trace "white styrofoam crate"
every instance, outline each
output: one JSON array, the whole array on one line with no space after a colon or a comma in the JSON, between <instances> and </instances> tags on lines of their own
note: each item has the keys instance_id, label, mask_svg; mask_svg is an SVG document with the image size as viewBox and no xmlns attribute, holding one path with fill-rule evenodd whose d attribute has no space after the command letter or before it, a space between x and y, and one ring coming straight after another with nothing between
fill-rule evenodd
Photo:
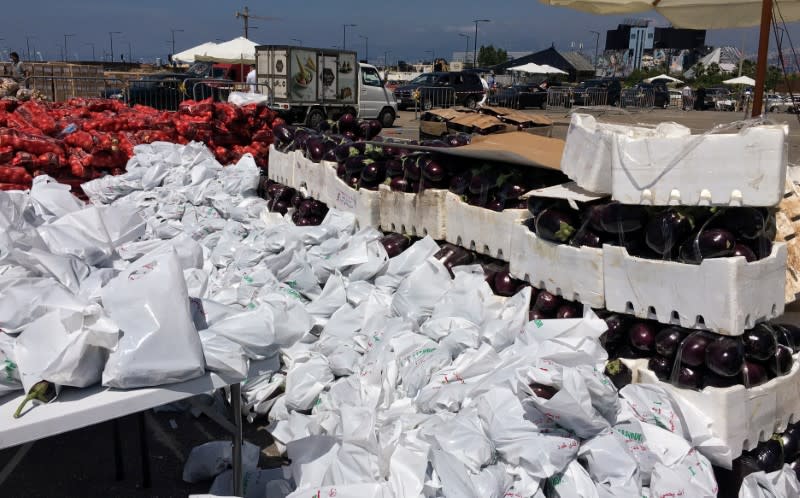
<instances>
[{"instance_id":1,"label":"white styrofoam crate","mask_svg":"<svg viewBox=\"0 0 800 498\"><path fill-rule=\"evenodd\" d=\"M762 125L742 129L739 133L690 134L689 128L673 123L663 123L654 129L597 123L593 117L586 115L573 115L562 159L562 168L580 187L593 191L611 194L612 198L626 204L670 205L775 206L782 200L788 157L788 127L784 125Z\"/></svg>"},{"instance_id":2,"label":"white styrofoam crate","mask_svg":"<svg viewBox=\"0 0 800 498\"><path fill-rule=\"evenodd\" d=\"M551 293L598 308L605 306L604 297L603 254L602 249L587 247L574 247L564 244L557 244L541 239L521 223L511 227L511 249L509 259L509 272L516 278L528 281L535 287L546 290Z\"/></svg>"},{"instance_id":3,"label":"white styrofoam crate","mask_svg":"<svg viewBox=\"0 0 800 498\"><path fill-rule=\"evenodd\" d=\"M274 145L270 145L269 151L268 174L268 178L276 182L289 186L293 186L294 180L294 175L296 159L296 154L293 152L286 153L278 151L274 148Z\"/></svg>"},{"instance_id":4,"label":"white styrofoam crate","mask_svg":"<svg viewBox=\"0 0 800 498\"><path fill-rule=\"evenodd\" d=\"M354 214L359 228L370 226L377 228L381 225L380 218L381 213L379 192L365 189L353 189L336 176L335 163L323 162L314 166L320 167L324 178L324 188L319 199L330 207Z\"/></svg>"},{"instance_id":5,"label":"white styrofoam crate","mask_svg":"<svg viewBox=\"0 0 800 498\"><path fill-rule=\"evenodd\" d=\"M434 239L441 240L446 238L447 219L445 205L447 190L426 189L418 193L406 193L393 191L386 185L380 185L380 216L382 229L386 231L402 233L423 237L427 235Z\"/></svg>"},{"instance_id":6,"label":"white styrofoam crate","mask_svg":"<svg viewBox=\"0 0 800 498\"><path fill-rule=\"evenodd\" d=\"M447 222L445 240L449 242L488 256L507 261L511 253L511 238L512 228L518 225L531 215L527 209L509 209L499 212L469 204L461 199L458 195L448 192L445 200L446 218Z\"/></svg>"},{"instance_id":7,"label":"white styrofoam crate","mask_svg":"<svg viewBox=\"0 0 800 498\"><path fill-rule=\"evenodd\" d=\"M708 387L700 391L680 388L659 380L654 373L647 368L647 360L634 360L635 365L639 367L636 376L638 383L656 384L667 390L675 397L690 404L711 420L710 428L712 435L722 440L731 450L733 459L737 457L744 451L751 450L760 442L768 440L774 432L782 432L788 425L797 421L800 416L800 365L795 354L793 366L789 373L775 378L766 383L748 389L741 385L724 388Z\"/></svg>"},{"instance_id":8,"label":"white styrofoam crate","mask_svg":"<svg viewBox=\"0 0 800 498\"><path fill-rule=\"evenodd\" d=\"M699 265L632 257L621 247L605 245L602 250L605 302L608 310L694 329L707 329L723 335L740 335L760 321L775 318L783 312L787 250L784 243L774 243L771 254L766 258L749 263L742 257L704 259Z\"/></svg>"},{"instance_id":9,"label":"white styrofoam crate","mask_svg":"<svg viewBox=\"0 0 800 498\"><path fill-rule=\"evenodd\" d=\"M325 184L327 177L324 172L322 163L315 163L305 157L299 151L295 151L296 156L295 161L295 167L292 187L302 191L306 195L318 200L325 189ZM332 164L335 168L335 164L329 162L328 167Z\"/></svg>"}]
</instances>

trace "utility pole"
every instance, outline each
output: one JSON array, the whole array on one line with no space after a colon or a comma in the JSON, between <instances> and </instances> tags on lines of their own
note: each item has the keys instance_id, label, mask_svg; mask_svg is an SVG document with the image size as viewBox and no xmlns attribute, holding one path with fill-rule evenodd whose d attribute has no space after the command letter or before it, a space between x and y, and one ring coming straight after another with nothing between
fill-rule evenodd
<instances>
[{"instance_id":1,"label":"utility pole","mask_svg":"<svg viewBox=\"0 0 800 498\"><path fill-rule=\"evenodd\" d=\"M598 56L599 42L600 32L591 30L590 33L594 34L596 38L595 50L594 65L595 74L596 76L598 61Z\"/></svg>"},{"instance_id":2,"label":"utility pole","mask_svg":"<svg viewBox=\"0 0 800 498\"><path fill-rule=\"evenodd\" d=\"M346 50L346 29L349 27L355 27L358 25L354 24L343 24L343 37L342 50Z\"/></svg>"},{"instance_id":3,"label":"utility pole","mask_svg":"<svg viewBox=\"0 0 800 498\"><path fill-rule=\"evenodd\" d=\"M241 12L236 11L235 16L238 20L240 17L243 21L244 33L245 38L249 39L249 19L264 20L280 20L276 17L270 17L258 16L250 13L249 9L246 5Z\"/></svg>"},{"instance_id":4,"label":"utility pole","mask_svg":"<svg viewBox=\"0 0 800 498\"><path fill-rule=\"evenodd\" d=\"M365 40L365 60L369 61L368 52L368 38L367 36L359 35L357 35L361 38Z\"/></svg>"},{"instance_id":5,"label":"utility pole","mask_svg":"<svg viewBox=\"0 0 800 498\"><path fill-rule=\"evenodd\" d=\"M132 47L131 42L127 41L129 59L128 62L131 63L133 62L132 53Z\"/></svg>"},{"instance_id":6,"label":"utility pole","mask_svg":"<svg viewBox=\"0 0 800 498\"><path fill-rule=\"evenodd\" d=\"M69 37L72 37L76 35L74 34L64 34L64 62L67 62L68 56L68 47L67 42Z\"/></svg>"},{"instance_id":7,"label":"utility pole","mask_svg":"<svg viewBox=\"0 0 800 498\"><path fill-rule=\"evenodd\" d=\"M473 67L477 67L477 46L478 28L478 24L482 22L488 23L492 21L488 19L478 19L473 21L475 24L474 48L473 59Z\"/></svg>"},{"instance_id":8,"label":"utility pole","mask_svg":"<svg viewBox=\"0 0 800 498\"><path fill-rule=\"evenodd\" d=\"M116 34L121 34L121 32L114 31L110 31L109 33L110 41L110 57L112 64L114 60L113 41L113 35Z\"/></svg>"},{"instance_id":9,"label":"utility pole","mask_svg":"<svg viewBox=\"0 0 800 498\"><path fill-rule=\"evenodd\" d=\"M459 33L459 36L467 38L466 39L466 46L464 56L464 66L466 69L468 54L468 49L470 37L470 35L462 33Z\"/></svg>"},{"instance_id":10,"label":"utility pole","mask_svg":"<svg viewBox=\"0 0 800 498\"><path fill-rule=\"evenodd\" d=\"M185 31L182 29L170 29L171 33L171 42L172 52L171 52L174 56L175 52L175 33L178 32L182 33Z\"/></svg>"},{"instance_id":11,"label":"utility pole","mask_svg":"<svg viewBox=\"0 0 800 498\"><path fill-rule=\"evenodd\" d=\"M26 36L26 42L28 59L30 62L31 58L31 51L30 40L36 38L36 36Z\"/></svg>"},{"instance_id":12,"label":"utility pole","mask_svg":"<svg viewBox=\"0 0 800 498\"><path fill-rule=\"evenodd\" d=\"M388 65L389 67L388 60L388 54L392 52L390 51L385 51L384 54L384 80L388 80Z\"/></svg>"},{"instance_id":13,"label":"utility pole","mask_svg":"<svg viewBox=\"0 0 800 498\"><path fill-rule=\"evenodd\" d=\"M94 61L96 60L95 55L95 44L93 43L85 43L85 45L90 45L92 48L92 61Z\"/></svg>"}]
</instances>

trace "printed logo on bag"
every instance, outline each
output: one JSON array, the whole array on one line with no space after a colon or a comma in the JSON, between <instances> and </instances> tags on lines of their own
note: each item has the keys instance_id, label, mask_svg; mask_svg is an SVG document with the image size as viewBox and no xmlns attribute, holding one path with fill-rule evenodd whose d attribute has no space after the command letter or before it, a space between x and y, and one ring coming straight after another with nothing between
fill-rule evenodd
<instances>
[{"instance_id":1,"label":"printed logo on bag","mask_svg":"<svg viewBox=\"0 0 800 498\"><path fill-rule=\"evenodd\" d=\"M14 380L15 378L13 374L18 368L16 364L10 360L6 359L3 363L3 370L5 373L7 381Z\"/></svg>"},{"instance_id":2,"label":"printed logo on bag","mask_svg":"<svg viewBox=\"0 0 800 498\"><path fill-rule=\"evenodd\" d=\"M133 281L138 280L142 278L150 273L158 266L158 262L152 262L148 263L137 269L128 276L128 280Z\"/></svg>"}]
</instances>

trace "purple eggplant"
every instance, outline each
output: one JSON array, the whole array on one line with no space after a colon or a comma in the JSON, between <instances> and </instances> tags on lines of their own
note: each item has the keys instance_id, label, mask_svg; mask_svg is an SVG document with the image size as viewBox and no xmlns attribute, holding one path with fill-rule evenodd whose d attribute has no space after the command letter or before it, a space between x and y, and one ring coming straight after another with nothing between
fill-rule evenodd
<instances>
[{"instance_id":1,"label":"purple eggplant","mask_svg":"<svg viewBox=\"0 0 800 498\"><path fill-rule=\"evenodd\" d=\"M703 373L700 368L683 365L678 368L677 375L673 375L672 381L676 385L680 387L695 389L699 388L703 382Z\"/></svg>"},{"instance_id":2,"label":"purple eggplant","mask_svg":"<svg viewBox=\"0 0 800 498\"><path fill-rule=\"evenodd\" d=\"M375 162L371 159L368 159L364 156L358 156L352 157L346 160L345 165L347 174L356 174L360 175L363 169L369 164L373 164Z\"/></svg>"},{"instance_id":3,"label":"purple eggplant","mask_svg":"<svg viewBox=\"0 0 800 498\"><path fill-rule=\"evenodd\" d=\"M436 160L428 159L420 165L421 174L423 179L433 182L440 182L444 180L446 174L444 169Z\"/></svg>"},{"instance_id":4,"label":"purple eggplant","mask_svg":"<svg viewBox=\"0 0 800 498\"><path fill-rule=\"evenodd\" d=\"M581 314L580 305L570 302L566 302L557 308L555 316L558 319L580 318Z\"/></svg>"},{"instance_id":5,"label":"purple eggplant","mask_svg":"<svg viewBox=\"0 0 800 498\"><path fill-rule=\"evenodd\" d=\"M785 463L792 463L800 454L800 423L795 423L789 425L781 435L781 439L783 446Z\"/></svg>"},{"instance_id":6,"label":"purple eggplant","mask_svg":"<svg viewBox=\"0 0 800 498\"><path fill-rule=\"evenodd\" d=\"M359 173L355 173L353 174L346 174L344 180L346 184L350 187L354 189L357 189L359 185L360 181L360 175Z\"/></svg>"},{"instance_id":7,"label":"purple eggplant","mask_svg":"<svg viewBox=\"0 0 800 498\"><path fill-rule=\"evenodd\" d=\"M315 163L319 163L322 159L325 153L325 150L322 139L318 137L310 137L306 140L305 147L305 154L308 159Z\"/></svg>"},{"instance_id":8,"label":"purple eggplant","mask_svg":"<svg viewBox=\"0 0 800 498\"><path fill-rule=\"evenodd\" d=\"M322 219L312 216L302 217L296 222L296 226L316 226L321 225Z\"/></svg>"},{"instance_id":9,"label":"purple eggplant","mask_svg":"<svg viewBox=\"0 0 800 498\"><path fill-rule=\"evenodd\" d=\"M391 179L389 186L392 191L403 192L410 192L411 190L409 181L404 178L400 176L398 176Z\"/></svg>"},{"instance_id":10,"label":"purple eggplant","mask_svg":"<svg viewBox=\"0 0 800 498\"><path fill-rule=\"evenodd\" d=\"M776 349L774 357L765 363L768 371L772 377L782 376L790 372L793 364L793 359L791 349L785 346L779 345Z\"/></svg>"},{"instance_id":11,"label":"purple eggplant","mask_svg":"<svg viewBox=\"0 0 800 498\"><path fill-rule=\"evenodd\" d=\"M509 297L515 295L521 287L521 282L511 277L507 269L496 273L493 280L493 285L490 286L497 295Z\"/></svg>"},{"instance_id":12,"label":"purple eggplant","mask_svg":"<svg viewBox=\"0 0 800 498\"><path fill-rule=\"evenodd\" d=\"M701 333L692 333L684 340L679 351L680 357L680 361L691 367L700 367L705 363L706 349L711 341L708 335Z\"/></svg>"},{"instance_id":13,"label":"purple eggplant","mask_svg":"<svg viewBox=\"0 0 800 498\"><path fill-rule=\"evenodd\" d=\"M742 336L742 341L744 348L744 354L747 359L761 361L767 361L774 356L778 345L776 339L775 333L764 325L763 327L755 327L749 330L746 330Z\"/></svg>"},{"instance_id":14,"label":"purple eggplant","mask_svg":"<svg viewBox=\"0 0 800 498\"><path fill-rule=\"evenodd\" d=\"M529 313L529 321L548 319L552 317L550 315L539 310L530 310Z\"/></svg>"},{"instance_id":15,"label":"purple eggplant","mask_svg":"<svg viewBox=\"0 0 800 498\"><path fill-rule=\"evenodd\" d=\"M292 207L297 208L299 207L304 200L304 195L300 192L295 192L290 202Z\"/></svg>"},{"instance_id":16,"label":"purple eggplant","mask_svg":"<svg viewBox=\"0 0 800 498\"><path fill-rule=\"evenodd\" d=\"M711 221L711 226L715 228L721 228L730 232L738 239L754 239L763 234L766 223L766 212L763 208L747 207L734 207L725 209Z\"/></svg>"},{"instance_id":17,"label":"purple eggplant","mask_svg":"<svg viewBox=\"0 0 800 498\"><path fill-rule=\"evenodd\" d=\"M387 254L390 258L395 257L405 251L410 245L410 238L404 235L396 233L391 233L386 235L379 240L386 250Z\"/></svg>"},{"instance_id":18,"label":"purple eggplant","mask_svg":"<svg viewBox=\"0 0 800 498\"><path fill-rule=\"evenodd\" d=\"M718 375L727 376L733 376L741 373L744 363L744 356L742 344L740 340L728 337L722 337L711 342L706 349L706 367Z\"/></svg>"},{"instance_id":19,"label":"purple eggplant","mask_svg":"<svg viewBox=\"0 0 800 498\"><path fill-rule=\"evenodd\" d=\"M752 458L755 462L757 468L767 473L774 472L782 468L785 461L785 456L779 435L774 435L768 440L761 443L753 450L743 454L741 458Z\"/></svg>"},{"instance_id":20,"label":"purple eggplant","mask_svg":"<svg viewBox=\"0 0 800 498\"><path fill-rule=\"evenodd\" d=\"M338 163L336 169L337 173L337 177L338 177L344 180L347 175L347 170L346 165L343 161L342 163Z\"/></svg>"},{"instance_id":21,"label":"purple eggplant","mask_svg":"<svg viewBox=\"0 0 800 498\"><path fill-rule=\"evenodd\" d=\"M507 181L501 186L498 194L500 198L505 200L518 199L528 191L524 186L519 183L511 181Z\"/></svg>"},{"instance_id":22,"label":"purple eggplant","mask_svg":"<svg viewBox=\"0 0 800 498\"><path fill-rule=\"evenodd\" d=\"M391 158L386 160L385 164L386 172L386 176L393 178L398 176L402 176L404 173L402 162L396 158Z\"/></svg>"},{"instance_id":23,"label":"purple eggplant","mask_svg":"<svg viewBox=\"0 0 800 498\"><path fill-rule=\"evenodd\" d=\"M294 137L294 132L291 126L280 124L272 128L273 135L275 139L278 144L284 146L288 144L293 141Z\"/></svg>"},{"instance_id":24,"label":"purple eggplant","mask_svg":"<svg viewBox=\"0 0 800 498\"><path fill-rule=\"evenodd\" d=\"M683 260L688 263L700 263L703 259L733 256L735 241L733 234L725 229L715 229L702 230L696 237L692 237L684 243L681 248L680 255Z\"/></svg>"},{"instance_id":25,"label":"purple eggplant","mask_svg":"<svg viewBox=\"0 0 800 498\"><path fill-rule=\"evenodd\" d=\"M692 219L673 208L668 208L652 217L648 222L645 229L646 242L649 248L658 254L663 256L667 256L671 254L674 248L678 247L691 233L694 227L694 224Z\"/></svg>"},{"instance_id":26,"label":"purple eggplant","mask_svg":"<svg viewBox=\"0 0 800 498\"><path fill-rule=\"evenodd\" d=\"M746 375L745 370L747 367L747 361L741 375L729 376L721 376L708 369L703 372L703 379L702 388L708 387L723 388L727 388L736 385L742 385Z\"/></svg>"},{"instance_id":27,"label":"purple eggplant","mask_svg":"<svg viewBox=\"0 0 800 498\"><path fill-rule=\"evenodd\" d=\"M615 359L607 362L603 373L608 377L618 390L631 383L632 381L632 372L620 359Z\"/></svg>"},{"instance_id":28,"label":"purple eggplant","mask_svg":"<svg viewBox=\"0 0 800 498\"><path fill-rule=\"evenodd\" d=\"M548 314L555 313L564 300L560 297L546 291L541 291L537 297L533 308Z\"/></svg>"},{"instance_id":29,"label":"purple eggplant","mask_svg":"<svg viewBox=\"0 0 800 498\"><path fill-rule=\"evenodd\" d=\"M627 342L627 320L623 315L612 314L604 319L608 330L604 334L604 340L600 342L605 348L607 345L618 345L624 342Z\"/></svg>"},{"instance_id":30,"label":"purple eggplant","mask_svg":"<svg viewBox=\"0 0 800 498\"><path fill-rule=\"evenodd\" d=\"M570 241L570 245L577 247L586 247L601 248L603 244L601 237L593 231L585 227L579 231Z\"/></svg>"},{"instance_id":31,"label":"purple eggplant","mask_svg":"<svg viewBox=\"0 0 800 498\"><path fill-rule=\"evenodd\" d=\"M765 236L759 236L749 242L749 245L758 260L763 259L771 255L772 249L772 240Z\"/></svg>"},{"instance_id":32,"label":"purple eggplant","mask_svg":"<svg viewBox=\"0 0 800 498\"><path fill-rule=\"evenodd\" d=\"M747 262L752 262L758 259L755 253L747 245L737 242L734 246L734 250L732 256L740 256L744 257Z\"/></svg>"},{"instance_id":33,"label":"purple eggplant","mask_svg":"<svg viewBox=\"0 0 800 498\"><path fill-rule=\"evenodd\" d=\"M668 358L674 358L678 351L682 342L687 334L685 330L678 327L667 327L660 330L655 337L655 350L658 354Z\"/></svg>"},{"instance_id":34,"label":"purple eggplant","mask_svg":"<svg viewBox=\"0 0 800 498\"><path fill-rule=\"evenodd\" d=\"M612 202L603 206L599 214L601 227L605 232L617 234L630 232L640 230L643 228L646 218L646 211L643 206L622 204L617 202Z\"/></svg>"},{"instance_id":35,"label":"purple eggplant","mask_svg":"<svg viewBox=\"0 0 800 498\"><path fill-rule=\"evenodd\" d=\"M277 199L273 199L271 202L270 200L267 207L270 211L279 213L279 214L283 215L287 214L290 205L288 201Z\"/></svg>"},{"instance_id":36,"label":"purple eggplant","mask_svg":"<svg viewBox=\"0 0 800 498\"><path fill-rule=\"evenodd\" d=\"M500 212L504 210L505 204L503 200L498 198L494 198L489 200L485 205L486 208L495 211Z\"/></svg>"},{"instance_id":37,"label":"purple eggplant","mask_svg":"<svg viewBox=\"0 0 800 498\"><path fill-rule=\"evenodd\" d=\"M662 356L656 355L649 358L647 368L654 373L659 380L667 382L671 379L674 360Z\"/></svg>"},{"instance_id":38,"label":"purple eggplant","mask_svg":"<svg viewBox=\"0 0 800 498\"><path fill-rule=\"evenodd\" d=\"M339 130L343 133L350 132L354 132L358 130L358 122L356 118L353 114L349 113L345 113L340 116L337 122Z\"/></svg>"},{"instance_id":39,"label":"purple eggplant","mask_svg":"<svg viewBox=\"0 0 800 498\"><path fill-rule=\"evenodd\" d=\"M651 352L655 351L656 327L652 322L637 321L632 324L628 332L629 340L632 347L644 352Z\"/></svg>"},{"instance_id":40,"label":"purple eggplant","mask_svg":"<svg viewBox=\"0 0 800 498\"><path fill-rule=\"evenodd\" d=\"M533 383L529 385L534 395L541 398L549 400L559 391L554 387L538 383Z\"/></svg>"},{"instance_id":41,"label":"purple eggplant","mask_svg":"<svg viewBox=\"0 0 800 498\"><path fill-rule=\"evenodd\" d=\"M421 172L420 167L418 163L418 159L423 156L417 155L411 155L403 157L402 161L404 172L404 176L408 179L414 181L419 181L421 176Z\"/></svg>"},{"instance_id":42,"label":"purple eggplant","mask_svg":"<svg viewBox=\"0 0 800 498\"><path fill-rule=\"evenodd\" d=\"M547 208L539 213L537 217L535 223L537 235L545 240L556 242L565 243L569 241L576 231L577 221L577 216L571 211L561 210L554 208Z\"/></svg>"},{"instance_id":43,"label":"purple eggplant","mask_svg":"<svg viewBox=\"0 0 800 498\"><path fill-rule=\"evenodd\" d=\"M743 366L742 373L745 387L754 387L769 381L767 371L764 366L758 363L746 360Z\"/></svg>"},{"instance_id":44,"label":"purple eggplant","mask_svg":"<svg viewBox=\"0 0 800 498\"><path fill-rule=\"evenodd\" d=\"M474 263L474 255L469 251L453 244L445 243L433 257L438 260L445 266L450 269L456 266L468 265Z\"/></svg>"},{"instance_id":45,"label":"purple eggplant","mask_svg":"<svg viewBox=\"0 0 800 498\"><path fill-rule=\"evenodd\" d=\"M361 179L367 182L371 182L377 184L383 182L386 176L385 163L378 161L374 161L365 165L361 172Z\"/></svg>"},{"instance_id":46,"label":"purple eggplant","mask_svg":"<svg viewBox=\"0 0 800 498\"><path fill-rule=\"evenodd\" d=\"M778 343L791 348L794 353L800 352L800 327L790 324L785 323L783 324L779 324L775 323L768 326L775 330L776 336Z\"/></svg>"},{"instance_id":47,"label":"purple eggplant","mask_svg":"<svg viewBox=\"0 0 800 498\"><path fill-rule=\"evenodd\" d=\"M453 176L450 181L448 186L448 190L453 193L457 195L464 195L468 189L469 183L469 177L466 173L461 175Z\"/></svg>"}]
</instances>

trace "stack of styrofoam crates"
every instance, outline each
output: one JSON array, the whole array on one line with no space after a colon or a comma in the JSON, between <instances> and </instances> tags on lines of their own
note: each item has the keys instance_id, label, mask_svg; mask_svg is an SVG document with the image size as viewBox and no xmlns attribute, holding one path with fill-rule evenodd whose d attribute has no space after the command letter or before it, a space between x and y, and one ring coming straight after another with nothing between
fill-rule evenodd
<instances>
[{"instance_id":1,"label":"stack of styrofoam crates","mask_svg":"<svg viewBox=\"0 0 800 498\"><path fill-rule=\"evenodd\" d=\"M353 213L360 228L371 226L377 228L381 226L380 193L376 191L365 189L353 189L337 176L336 163L323 161L318 165L322 173L324 185L319 199L330 207L344 211Z\"/></svg>"},{"instance_id":2,"label":"stack of styrofoam crates","mask_svg":"<svg viewBox=\"0 0 800 498\"><path fill-rule=\"evenodd\" d=\"M448 223L445 202L448 191L439 189L425 189L417 193L408 193L393 191L386 185L379 185L380 201L380 217L382 230L403 233L421 237L428 236L438 240L445 239L447 235L447 227Z\"/></svg>"},{"instance_id":3,"label":"stack of styrofoam crates","mask_svg":"<svg viewBox=\"0 0 800 498\"><path fill-rule=\"evenodd\" d=\"M282 152L277 150L274 145L270 145L269 150L269 156L268 178L274 181L291 187L294 183L295 166L297 155L293 152Z\"/></svg>"},{"instance_id":4,"label":"stack of styrofoam crates","mask_svg":"<svg viewBox=\"0 0 800 498\"><path fill-rule=\"evenodd\" d=\"M676 124L663 124L653 128L601 124L588 115L574 115L568 133L561 169L582 188L607 195L621 203L660 206L777 206L783 197L787 162L786 126L760 125L746 127L736 133L712 133L692 135L688 129ZM698 265L633 257L622 247L606 245L602 248L602 275L605 306L608 310L694 329L705 329L721 335L738 336L759 322L775 318L783 313L787 252L785 243L775 242L768 257L749 263L741 257L706 259ZM710 431L731 449L732 459L800 418L800 366L796 362L790 373L748 390L742 386L696 390L679 388L660 381L647 367L647 360L633 360L637 382L658 384L708 417Z\"/></svg>"}]
</instances>

